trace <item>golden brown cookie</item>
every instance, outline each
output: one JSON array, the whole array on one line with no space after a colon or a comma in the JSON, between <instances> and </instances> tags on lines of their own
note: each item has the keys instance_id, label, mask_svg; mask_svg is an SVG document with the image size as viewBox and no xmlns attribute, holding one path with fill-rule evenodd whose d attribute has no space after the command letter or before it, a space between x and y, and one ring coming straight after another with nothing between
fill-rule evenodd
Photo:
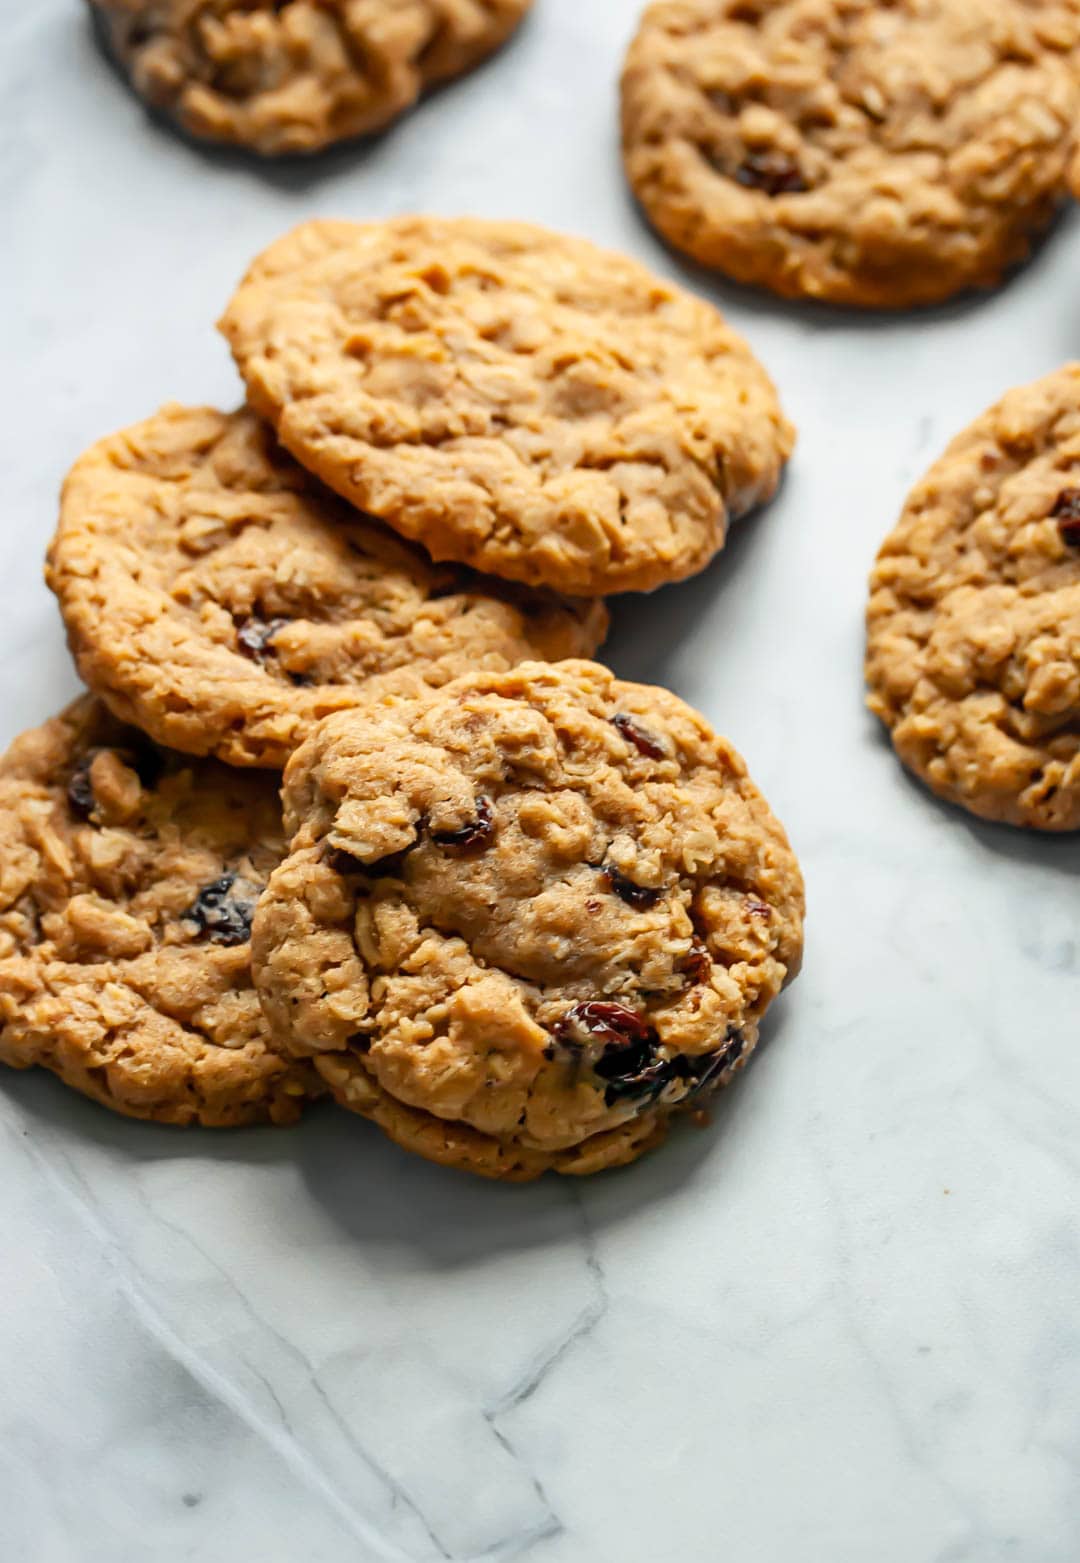
<instances>
[{"instance_id":1,"label":"golden brown cookie","mask_svg":"<svg viewBox=\"0 0 1080 1563\"><path fill-rule=\"evenodd\" d=\"M0 1060L17 1068L43 1065L83 1094L126 1115L172 1124L235 1125L253 1122L291 1123L320 1085L309 1067L283 1057L275 1047L250 979L250 922L256 900L283 847L276 778L171 754L115 720L98 701L86 696L44 726L21 735L0 762Z\"/></svg>"},{"instance_id":2,"label":"golden brown cookie","mask_svg":"<svg viewBox=\"0 0 1080 1563\"><path fill-rule=\"evenodd\" d=\"M383 128L410 107L426 89L471 69L506 40L528 9L532 0L90 0L113 52L145 101L171 115L189 134L270 155L314 152L337 142Z\"/></svg>"},{"instance_id":3,"label":"golden brown cookie","mask_svg":"<svg viewBox=\"0 0 1080 1563\"><path fill-rule=\"evenodd\" d=\"M870 707L887 725L900 758L939 795L985 818L1046 830L1080 829L1080 364L1071 364L1041 380L1012 391L954 440L909 497L898 525L884 544L871 578L867 665Z\"/></svg>"},{"instance_id":4,"label":"golden brown cookie","mask_svg":"<svg viewBox=\"0 0 1080 1563\"><path fill-rule=\"evenodd\" d=\"M580 595L650 588L701 570L723 544L726 522L772 495L794 437L763 369L715 309L616 254L526 224L412 217L382 223L312 222L286 235L255 261L221 321L253 403L300 462L354 503L425 546L436 558L457 560L501 576Z\"/></svg>"},{"instance_id":5,"label":"golden brown cookie","mask_svg":"<svg viewBox=\"0 0 1080 1563\"><path fill-rule=\"evenodd\" d=\"M672 693L621 681L596 663L564 662L465 678L428 698L335 715L321 724L289 763L284 794L292 851L271 877L253 927L254 968L267 1016L298 1056L311 1056L336 1097L421 1154L493 1176L527 1178L545 1169L582 1173L631 1159L662 1136L671 1112L702 1103L743 1064L756 1044L761 1016L801 963L803 892L798 865L782 830L729 744Z\"/></svg>"},{"instance_id":6,"label":"golden brown cookie","mask_svg":"<svg viewBox=\"0 0 1080 1563\"><path fill-rule=\"evenodd\" d=\"M1080 77L1067 55L1080 39L1078 0L717 0L664 0L648 7L627 57L622 80L623 148L628 178L649 219L671 243L705 265L781 294L887 309L937 302L968 288L992 286L1029 251L1032 237L1046 226L1061 198L1080 98Z\"/></svg>"},{"instance_id":7,"label":"golden brown cookie","mask_svg":"<svg viewBox=\"0 0 1080 1563\"><path fill-rule=\"evenodd\" d=\"M436 685L475 667L502 668L527 658L556 658L592 652L603 638L608 618L602 604L575 602L483 580L462 568L438 566L389 530L344 505L291 461L255 414L168 406L153 417L92 447L76 464L65 483L59 527L50 549L47 580L58 596L79 672L116 712L167 745L193 753L212 753L231 764L281 766L315 719L364 699L371 677L401 670Z\"/></svg>"}]
</instances>

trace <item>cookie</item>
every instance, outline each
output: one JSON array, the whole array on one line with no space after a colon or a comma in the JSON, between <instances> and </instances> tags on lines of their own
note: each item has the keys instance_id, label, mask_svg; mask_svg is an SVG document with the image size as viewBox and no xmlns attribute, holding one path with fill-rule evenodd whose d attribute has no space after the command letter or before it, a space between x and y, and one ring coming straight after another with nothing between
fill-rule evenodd
<instances>
[{"instance_id":1,"label":"cookie","mask_svg":"<svg viewBox=\"0 0 1080 1563\"><path fill-rule=\"evenodd\" d=\"M726 522L772 495L794 438L763 370L715 309L616 254L523 223L409 217L382 223L312 222L292 231L256 260L221 321L253 403L298 460L357 506L377 515L435 555L519 581L580 595L647 589L700 571L722 545Z\"/></svg>"},{"instance_id":2,"label":"cookie","mask_svg":"<svg viewBox=\"0 0 1080 1563\"><path fill-rule=\"evenodd\" d=\"M122 717L171 747L236 764L280 767L316 718L364 699L372 677L402 670L437 685L474 667L504 668L520 660L589 654L603 638L608 619L602 604L575 602L483 580L461 568L439 566L384 527L343 504L292 462L255 414L168 406L155 416L94 446L76 464L64 486L59 527L49 552L47 579L58 598L82 678Z\"/></svg>"},{"instance_id":3,"label":"cookie","mask_svg":"<svg viewBox=\"0 0 1080 1563\"><path fill-rule=\"evenodd\" d=\"M625 63L622 81L623 151L629 181L648 218L669 242L701 263L779 294L884 309L930 304L971 288L991 287L1021 258L1059 205L1080 101L1080 79L1067 54L1080 38L1080 6L1073 0L1050 6L1034 0L690 0L664 0L647 8Z\"/></svg>"},{"instance_id":4,"label":"cookie","mask_svg":"<svg viewBox=\"0 0 1080 1563\"><path fill-rule=\"evenodd\" d=\"M703 1104L750 1057L765 1010L801 963L803 893L799 868L785 836L732 747L672 693L618 680L597 664L570 660L463 678L427 699L334 715L318 726L287 767L284 794L290 854L272 875L253 924L254 970L266 1013L292 1052L311 1057L337 1100L376 1121L391 1137L431 1158L501 1178L528 1178L548 1168L573 1174L628 1161L662 1137L672 1112Z\"/></svg>"},{"instance_id":5,"label":"cookie","mask_svg":"<svg viewBox=\"0 0 1080 1563\"><path fill-rule=\"evenodd\" d=\"M255 901L283 849L277 779L167 752L114 719L100 702L84 696L60 716L18 738L0 762L0 1060L17 1068L43 1065L77 1090L122 1114L165 1123L216 1126L293 1121L320 1085L310 1067L283 1057L274 1045L250 978L250 923Z\"/></svg>"},{"instance_id":6,"label":"cookie","mask_svg":"<svg viewBox=\"0 0 1080 1563\"><path fill-rule=\"evenodd\" d=\"M984 818L1048 831L1080 829L1080 364L1074 363L1032 384L1013 390L955 439L909 496L898 525L883 545L870 581L867 665L870 708L885 722L901 760L940 796Z\"/></svg>"},{"instance_id":7,"label":"cookie","mask_svg":"<svg viewBox=\"0 0 1080 1563\"><path fill-rule=\"evenodd\" d=\"M471 69L506 40L529 8L531 0L89 0L112 51L143 100L172 116L192 136L243 147L267 156L314 152L340 141L383 128L409 108L426 89Z\"/></svg>"}]
</instances>

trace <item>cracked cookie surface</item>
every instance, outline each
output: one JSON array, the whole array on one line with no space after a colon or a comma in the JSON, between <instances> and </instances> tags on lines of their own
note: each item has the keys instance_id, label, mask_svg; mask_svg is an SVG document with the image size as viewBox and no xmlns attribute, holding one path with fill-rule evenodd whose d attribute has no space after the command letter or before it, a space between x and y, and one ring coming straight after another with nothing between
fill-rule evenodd
<instances>
[{"instance_id":1,"label":"cracked cookie surface","mask_svg":"<svg viewBox=\"0 0 1080 1563\"><path fill-rule=\"evenodd\" d=\"M426 89L467 71L503 44L527 11L532 0L89 0L112 49L142 98L172 116L191 135L271 155L314 152L339 141L380 130L410 107Z\"/></svg>"},{"instance_id":2,"label":"cracked cookie surface","mask_svg":"<svg viewBox=\"0 0 1080 1563\"><path fill-rule=\"evenodd\" d=\"M649 218L669 242L704 264L775 292L867 307L899 308L936 302L969 288L993 286L1021 258L1059 205L1080 101L1080 77L1068 56L1080 41L1080 7L1075 0L724 0L665 0L648 8L625 62L622 83L623 150L628 179Z\"/></svg>"},{"instance_id":3,"label":"cracked cookie surface","mask_svg":"<svg viewBox=\"0 0 1080 1563\"><path fill-rule=\"evenodd\" d=\"M438 558L454 559L501 576L580 595L650 588L701 570L723 544L726 522L772 495L794 438L765 371L713 307L652 275L637 263L578 240L519 223L413 217L375 224L312 221L286 235L256 259L220 322L254 405L300 462L359 507L379 516Z\"/></svg>"},{"instance_id":4,"label":"cracked cookie surface","mask_svg":"<svg viewBox=\"0 0 1080 1563\"><path fill-rule=\"evenodd\" d=\"M80 674L123 719L135 722L160 742L191 753L212 753L233 765L281 766L315 719L363 699L371 678L395 672L438 685L476 666L502 668L521 660L590 654L602 639L608 622L605 608L486 580L461 567L438 566L391 531L343 504L279 449L265 424L247 409L230 414L171 406L146 421L95 445L76 464L65 483L59 527L50 549L47 579L58 598Z\"/></svg>"},{"instance_id":5,"label":"cracked cookie surface","mask_svg":"<svg viewBox=\"0 0 1080 1563\"><path fill-rule=\"evenodd\" d=\"M84 696L60 716L18 738L0 762L0 1060L17 1068L43 1066L92 1099L126 1115L171 1124L237 1125L254 1122L289 1123L321 1088L312 1070L275 1049L251 980L250 922L256 900L284 845L275 777L256 772L240 772L166 751L112 717L100 702Z\"/></svg>"},{"instance_id":6,"label":"cracked cookie surface","mask_svg":"<svg viewBox=\"0 0 1080 1563\"><path fill-rule=\"evenodd\" d=\"M867 667L870 708L886 723L899 757L939 795L987 819L1047 830L1080 829L1080 364L1072 364L1034 383L1013 390L955 439L909 496L899 523L882 547L870 582Z\"/></svg>"},{"instance_id":7,"label":"cracked cookie surface","mask_svg":"<svg viewBox=\"0 0 1080 1563\"><path fill-rule=\"evenodd\" d=\"M498 1177L526 1178L543 1171L584 1172L630 1160L662 1136L672 1111L701 1104L743 1064L756 1044L761 1016L801 963L803 894L798 865L782 830L729 744L672 693L621 681L595 663L570 662L465 678L428 698L331 716L315 730L287 768L283 799L293 844L259 904L253 930L254 969L266 1012L293 1052L310 1057L335 1096L423 1155Z\"/></svg>"}]
</instances>

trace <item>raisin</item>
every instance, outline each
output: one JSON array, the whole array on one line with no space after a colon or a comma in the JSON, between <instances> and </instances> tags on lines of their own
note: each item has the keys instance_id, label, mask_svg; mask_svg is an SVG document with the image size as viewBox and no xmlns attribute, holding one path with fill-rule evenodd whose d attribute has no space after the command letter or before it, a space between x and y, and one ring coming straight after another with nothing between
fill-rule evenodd
<instances>
[{"instance_id":1,"label":"raisin","mask_svg":"<svg viewBox=\"0 0 1080 1563\"><path fill-rule=\"evenodd\" d=\"M182 915L184 920L197 923L200 934L205 934L218 943L230 946L246 942L250 936L251 924L259 892L256 887L232 873L227 874L203 887L192 904Z\"/></svg>"},{"instance_id":2,"label":"raisin","mask_svg":"<svg viewBox=\"0 0 1080 1563\"><path fill-rule=\"evenodd\" d=\"M661 740L627 713L618 712L611 718L611 722L623 738L629 742L644 756L657 760L666 758L666 750Z\"/></svg>"},{"instance_id":3,"label":"raisin","mask_svg":"<svg viewBox=\"0 0 1080 1563\"><path fill-rule=\"evenodd\" d=\"M609 1107L622 1099L655 1100L672 1084L684 1084L687 1095L698 1093L741 1057L746 1039L738 1028L730 1028L720 1049L692 1057L682 1054L667 1057L661 1054L658 1033L642 1015L617 1002L589 1001L572 1006L553 1027L553 1044L544 1050L545 1058L555 1059L559 1045L591 1051L586 1055L595 1075L604 1083L604 1102Z\"/></svg>"},{"instance_id":4,"label":"raisin","mask_svg":"<svg viewBox=\"0 0 1080 1563\"><path fill-rule=\"evenodd\" d=\"M237 645L241 654L261 665L265 664L266 657L273 654L272 642L275 635L290 622L284 618L275 618L267 622L253 615L242 621L237 630Z\"/></svg>"},{"instance_id":5,"label":"raisin","mask_svg":"<svg viewBox=\"0 0 1080 1563\"><path fill-rule=\"evenodd\" d=\"M1063 540L1071 546L1080 546L1080 488L1066 488L1059 494L1050 515L1058 520L1059 531Z\"/></svg>"},{"instance_id":6,"label":"raisin","mask_svg":"<svg viewBox=\"0 0 1080 1563\"><path fill-rule=\"evenodd\" d=\"M90 819L95 803L90 774L91 767L98 750L90 750L79 760L71 774L67 789L67 799L71 813L77 818L85 821Z\"/></svg>"},{"instance_id":7,"label":"raisin","mask_svg":"<svg viewBox=\"0 0 1080 1563\"><path fill-rule=\"evenodd\" d=\"M655 1100L671 1083L682 1079L681 1056L669 1060L637 1044L627 1048L608 1052L594 1064L594 1072L605 1081L604 1100L606 1106L611 1107L621 1100L637 1098L641 1106Z\"/></svg>"},{"instance_id":8,"label":"raisin","mask_svg":"<svg viewBox=\"0 0 1080 1563\"><path fill-rule=\"evenodd\" d=\"M736 1062L742 1055L745 1047L745 1038L742 1032L736 1028L732 1028L727 1037L725 1046L715 1055L720 1069L726 1069Z\"/></svg>"},{"instance_id":9,"label":"raisin","mask_svg":"<svg viewBox=\"0 0 1080 1563\"><path fill-rule=\"evenodd\" d=\"M744 1051L745 1039L741 1031L733 1027L728 1033L723 1046L717 1051L686 1060L687 1067L686 1076L695 1090L700 1090L718 1075L738 1061Z\"/></svg>"},{"instance_id":10,"label":"raisin","mask_svg":"<svg viewBox=\"0 0 1080 1563\"><path fill-rule=\"evenodd\" d=\"M659 1040L655 1030L640 1014L616 1002L588 1001L575 1005L560 1018L553 1033L559 1043L576 1047L599 1047L599 1053L589 1058L595 1074L605 1083L605 1104L610 1106L623 1097L644 1095L662 1088L660 1077L668 1063L657 1055Z\"/></svg>"},{"instance_id":11,"label":"raisin","mask_svg":"<svg viewBox=\"0 0 1080 1563\"><path fill-rule=\"evenodd\" d=\"M808 185L796 162L784 153L773 150L749 152L735 172L735 179L740 185L761 190L769 196L807 191Z\"/></svg>"},{"instance_id":12,"label":"raisin","mask_svg":"<svg viewBox=\"0 0 1080 1563\"><path fill-rule=\"evenodd\" d=\"M683 1057L681 1061L683 1068L679 1077L686 1080L693 1092L698 1092L714 1081L717 1076L737 1062L745 1049L745 1038L739 1028L730 1028L722 1047L714 1052L694 1057Z\"/></svg>"},{"instance_id":13,"label":"raisin","mask_svg":"<svg viewBox=\"0 0 1080 1563\"><path fill-rule=\"evenodd\" d=\"M464 851L480 851L486 849L493 837L495 828L492 801L484 795L478 795L476 801L476 814L473 820L457 830L445 831L431 831L431 839L441 846L458 848Z\"/></svg>"},{"instance_id":14,"label":"raisin","mask_svg":"<svg viewBox=\"0 0 1080 1563\"><path fill-rule=\"evenodd\" d=\"M679 1055L672 1063L671 1078L676 1078L688 1085L688 1094L698 1094L715 1081L722 1072L738 1061L744 1051L745 1039L741 1031L733 1027L727 1034L723 1047L713 1052L695 1056Z\"/></svg>"},{"instance_id":15,"label":"raisin","mask_svg":"<svg viewBox=\"0 0 1080 1563\"><path fill-rule=\"evenodd\" d=\"M687 978L690 986L699 985L708 981L712 966L712 960L704 943L696 938L692 943L689 951L679 964L679 969Z\"/></svg>"},{"instance_id":16,"label":"raisin","mask_svg":"<svg viewBox=\"0 0 1080 1563\"><path fill-rule=\"evenodd\" d=\"M143 788L152 788L163 771L165 762L162 753L148 740L137 741L137 749L119 748L110 750L102 747L91 748L79 759L71 773L67 789L67 797L70 810L75 817L82 820L90 820L95 804L91 776L93 762L99 754L111 752L126 766L135 772Z\"/></svg>"},{"instance_id":17,"label":"raisin","mask_svg":"<svg viewBox=\"0 0 1080 1563\"><path fill-rule=\"evenodd\" d=\"M574 1042L581 1046L580 1036L582 1032L604 1044L624 1045L629 1041L640 1041L655 1037L655 1031L640 1014L615 1001L586 1001L574 1005L560 1018L553 1031L558 1040Z\"/></svg>"},{"instance_id":18,"label":"raisin","mask_svg":"<svg viewBox=\"0 0 1080 1563\"><path fill-rule=\"evenodd\" d=\"M607 884L620 899L635 909L647 909L655 906L663 894L663 889L641 886L614 868L603 868L602 872Z\"/></svg>"},{"instance_id":19,"label":"raisin","mask_svg":"<svg viewBox=\"0 0 1080 1563\"><path fill-rule=\"evenodd\" d=\"M646 1076L659 1065L654 1045L646 1039L616 1044L608 1044L603 1053L593 1064L594 1072L612 1087L621 1092L628 1092L631 1088L640 1089Z\"/></svg>"},{"instance_id":20,"label":"raisin","mask_svg":"<svg viewBox=\"0 0 1080 1563\"><path fill-rule=\"evenodd\" d=\"M408 847L400 851L376 860L365 861L344 849L331 846L327 846L323 854L323 861L335 872L343 876L355 876L360 875L376 877L400 874L405 855L412 849Z\"/></svg>"}]
</instances>

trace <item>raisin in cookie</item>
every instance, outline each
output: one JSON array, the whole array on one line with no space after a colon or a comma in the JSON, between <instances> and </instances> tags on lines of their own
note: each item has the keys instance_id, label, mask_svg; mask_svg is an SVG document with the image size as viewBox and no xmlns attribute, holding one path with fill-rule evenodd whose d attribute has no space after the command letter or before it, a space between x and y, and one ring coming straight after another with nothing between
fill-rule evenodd
<instances>
[{"instance_id":1,"label":"raisin in cookie","mask_svg":"<svg viewBox=\"0 0 1080 1563\"><path fill-rule=\"evenodd\" d=\"M359 507L377 515L442 559L454 559L511 579L582 595L652 587L702 569L722 545L726 521L772 495L793 439L766 374L716 310L619 255L525 224L459 219L405 218L384 223L313 222L288 234L256 260L221 321L252 401L298 460Z\"/></svg>"},{"instance_id":2,"label":"raisin in cookie","mask_svg":"<svg viewBox=\"0 0 1080 1563\"><path fill-rule=\"evenodd\" d=\"M135 722L160 742L191 753L213 753L230 764L281 766L315 719L363 699L372 676L403 670L436 685L475 667L504 668L522 660L588 654L601 642L608 621L604 607L488 582L459 567L438 566L383 526L342 504L279 449L256 415L169 406L152 418L91 448L76 464L65 484L59 528L50 549L47 579L56 591L80 673L123 719Z\"/></svg>"},{"instance_id":3,"label":"raisin in cookie","mask_svg":"<svg viewBox=\"0 0 1080 1563\"><path fill-rule=\"evenodd\" d=\"M1080 35L1078 0L809 0L665 0L648 8L626 59L622 82L623 147L628 178L649 219L671 243L706 265L778 293L870 307L899 308L936 302L968 288L992 286L1027 253L1033 235L1046 226L1061 198L1080 97L1080 76L1067 60Z\"/></svg>"},{"instance_id":4,"label":"raisin in cookie","mask_svg":"<svg viewBox=\"0 0 1080 1563\"><path fill-rule=\"evenodd\" d=\"M90 0L110 46L141 97L169 114L193 136L244 147L264 155L310 153L345 139L381 129L410 107L425 89L467 71L492 52L512 33L532 0Z\"/></svg>"},{"instance_id":5,"label":"raisin in cookie","mask_svg":"<svg viewBox=\"0 0 1080 1563\"><path fill-rule=\"evenodd\" d=\"M378 1122L394 1139L430 1157L498 1177L525 1179L547 1169L579 1173L629 1160L660 1138L672 1111L705 1101L750 1056L763 1012L800 966L804 894L796 857L737 754L692 710L667 691L622 682L596 663L566 662L462 679L427 699L336 715L320 725L288 765L284 795L292 846L261 899L253 928L254 969L266 1013L297 1056L311 1056L337 1100Z\"/></svg>"},{"instance_id":6,"label":"raisin in cookie","mask_svg":"<svg viewBox=\"0 0 1080 1563\"><path fill-rule=\"evenodd\" d=\"M0 1060L19 1069L41 1064L88 1096L126 1115L167 1123L227 1126L260 1121L290 1123L320 1086L310 1067L283 1057L273 1043L250 978L250 922L256 900L283 847L276 779L170 753L115 720L98 701L85 696L60 716L18 738L0 763Z\"/></svg>"},{"instance_id":7,"label":"raisin in cookie","mask_svg":"<svg viewBox=\"0 0 1080 1563\"><path fill-rule=\"evenodd\" d=\"M1033 384L1013 390L956 439L910 495L898 525L884 544L871 577L867 669L870 708L885 721L900 758L939 795L985 818L1047 830L1080 829L1080 364L1073 364Z\"/></svg>"}]
</instances>

